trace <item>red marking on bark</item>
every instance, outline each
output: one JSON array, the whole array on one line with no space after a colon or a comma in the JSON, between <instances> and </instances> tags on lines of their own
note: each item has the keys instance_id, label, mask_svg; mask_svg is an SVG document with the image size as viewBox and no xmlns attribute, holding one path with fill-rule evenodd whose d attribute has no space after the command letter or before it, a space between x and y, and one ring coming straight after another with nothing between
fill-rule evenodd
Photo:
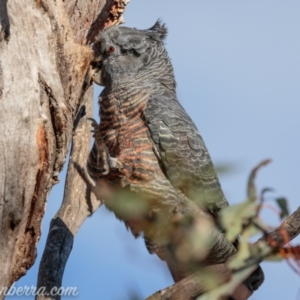
<instances>
[{"instance_id":1,"label":"red marking on bark","mask_svg":"<svg viewBox=\"0 0 300 300\"><path fill-rule=\"evenodd\" d=\"M98 16L91 26L86 39L86 44L90 44L90 43L94 42L95 38L99 32L99 31L104 30L103 29L113 25L117 25L123 23L122 16L126 7L126 6L129 1L125 0L115 0L113 1L107 1L102 11Z\"/></svg>"},{"instance_id":2,"label":"red marking on bark","mask_svg":"<svg viewBox=\"0 0 300 300\"><path fill-rule=\"evenodd\" d=\"M43 168L48 162L48 147L47 134L44 126L43 125L39 127L38 128L37 134L36 136L36 140L38 148L39 154L39 169L43 169Z\"/></svg>"}]
</instances>

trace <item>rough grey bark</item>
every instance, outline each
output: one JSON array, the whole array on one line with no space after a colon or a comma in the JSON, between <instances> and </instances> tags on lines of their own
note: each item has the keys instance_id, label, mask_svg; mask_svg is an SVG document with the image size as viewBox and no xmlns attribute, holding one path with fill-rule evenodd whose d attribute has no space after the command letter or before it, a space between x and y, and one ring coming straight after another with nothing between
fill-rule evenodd
<instances>
[{"instance_id":1,"label":"rough grey bark","mask_svg":"<svg viewBox=\"0 0 300 300\"><path fill-rule=\"evenodd\" d=\"M47 196L53 185L58 182L58 174L64 164L72 136L73 122L82 104L85 92L90 85L90 62L92 53L88 45L93 39L86 40L95 21L105 17L111 23L116 22L117 15L112 9L118 1L106 0L76 1L64 0L29 0L0 0L0 108L1 131L0 140L0 261L0 287L8 287L29 269L36 258L36 245L41 235L41 223L44 213Z\"/></svg>"}]
</instances>

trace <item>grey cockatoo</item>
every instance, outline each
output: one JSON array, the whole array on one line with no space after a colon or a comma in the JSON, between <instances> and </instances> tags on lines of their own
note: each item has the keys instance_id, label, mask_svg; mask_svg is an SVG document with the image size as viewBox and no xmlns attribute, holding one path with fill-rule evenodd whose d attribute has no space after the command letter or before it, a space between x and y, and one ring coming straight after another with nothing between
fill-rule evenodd
<instances>
[{"instance_id":1,"label":"grey cockatoo","mask_svg":"<svg viewBox=\"0 0 300 300\"><path fill-rule=\"evenodd\" d=\"M123 27L110 27L101 32L93 46L94 56L95 82L105 87L99 98L101 122L99 126L94 122L96 140L88 161L88 171L92 178L100 184L105 183L103 195L106 206L115 212L118 217L122 219L135 236L143 232L149 250L156 253L167 262L176 282L186 276L176 265L176 259L172 254L166 255L165 250L173 252L172 238L165 238L166 234L172 234L168 225L178 217L193 215L193 205L216 219L219 211L228 205L207 149L197 128L177 99L176 86L172 65L164 45L167 32L166 27L158 21L154 26L147 30ZM112 194L124 190L128 195L118 202L127 201L129 196L138 195L146 203L146 207L140 215L131 215L118 210ZM263 280L263 272L259 267L247 281L248 288L256 290ZM226 255L220 247L219 252L219 261L226 260ZM218 238L223 239L224 235L219 232L213 243L217 243Z\"/></svg>"}]
</instances>

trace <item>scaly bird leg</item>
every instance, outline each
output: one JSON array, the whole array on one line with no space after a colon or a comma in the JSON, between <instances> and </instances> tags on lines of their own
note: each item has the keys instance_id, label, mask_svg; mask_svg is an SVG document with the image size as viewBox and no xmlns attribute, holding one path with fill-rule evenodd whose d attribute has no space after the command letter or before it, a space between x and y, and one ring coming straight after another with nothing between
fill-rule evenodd
<instances>
[{"instance_id":1,"label":"scaly bird leg","mask_svg":"<svg viewBox=\"0 0 300 300\"><path fill-rule=\"evenodd\" d=\"M112 169L118 169L122 167L124 165L116 158L110 157L109 152L104 142L101 134L99 129L99 125L96 121L95 119L91 118L88 119L92 121L93 133L93 137L95 138L96 156L96 160L97 168L100 169L103 175L107 175L112 167Z\"/></svg>"}]
</instances>

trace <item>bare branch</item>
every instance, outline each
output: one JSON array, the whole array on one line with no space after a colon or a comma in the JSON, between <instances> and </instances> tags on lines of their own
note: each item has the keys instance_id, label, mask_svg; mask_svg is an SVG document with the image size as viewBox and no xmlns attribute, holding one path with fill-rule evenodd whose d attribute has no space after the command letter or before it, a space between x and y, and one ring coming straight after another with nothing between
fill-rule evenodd
<instances>
[{"instance_id":1,"label":"bare branch","mask_svg":"<svg viewBox=\"0 0 300 300\"><path fill-rule=\"evenodd\" d=\"M258 240L257 242L263 241L267 242L271 247L277 246L275 247L281 247L283 246L298 236L300 232L300 206L296 211L283 221L281 225L273 231L272 231ZM285 238L288 237L288 239Z\"/></svg>"},{"instance_id":2,"label":"bare branch","mask_svg":"<svg viewBox=\"0 0 300 300\"><path fill-rule=\"evenodd\" d=\"M183 299L192 300L203 293L207 292L207 280L206 276L200 276L197 272L171 286L159 291L146 299L149 300L176 300ZM296 211L285 220L283 222L278 228L259 239L256 243L267 243L269 246L265 255L269 254L273 251L274 247L281 247L299 235L300 231L300 206ZM214 273L217 279L221 279L223 283L231 279L232 273L226 264L220 264L216 265L212 265L204 269ZM247 299L251 296L252 292L248 290L244 284L240 284L237 288L232 296L233 299L238 300L243 300ZM289 239L284 239L287 235Z\"/></svg>"},{"instance_id":3,"label":"bare branch","mask_svg":"<svg viewBox=\"0 0 300 300\"><path fill-rule=\"evenodd\" d=\"M101 202L93 198L91 202L86 201L85 192L85 183L77 171L74 162L80 165L85 165L89 150L90 140L90 122L86 120L86 114L89 116L92 115L92 104L90 100L92 89L86 94L87 106L86 112L84 105L77 116L80 120L75 130L73 138L73 143L70 155L70 159L65 187L64 199L62 205L56 215L51 222L47 242L40 265L37 288L44 287L49 294L53 287L59 288L61 286L64 269L72 248L74 236L87 217L100 207ZM35 299L60 299L60 296L50 296L46 297L42 295L38 295Z\"/></svg>"},{"instance_id":4,"label":"bare branch","mask_svg":"<svg viewBox=\"0 0 300 300\"><path fill-rule=\"evenodd\" d=\"M171 286L157 292L145 300L179 300L184 299L189 300L193 300L197 297L203 294L207 291L208 282L207 276L202 276L198 273L194 273L177 283ZM228 268L226 264L219 264L217 265L213 265L205 268L205 270L214 273L216 277L216 284L224 283L229 281L232 275L232 273ZM244 284L240 284L235 290L232 296L234 300L244 300L249 298L252 293Z\"/></svg>"}]
</instances>

